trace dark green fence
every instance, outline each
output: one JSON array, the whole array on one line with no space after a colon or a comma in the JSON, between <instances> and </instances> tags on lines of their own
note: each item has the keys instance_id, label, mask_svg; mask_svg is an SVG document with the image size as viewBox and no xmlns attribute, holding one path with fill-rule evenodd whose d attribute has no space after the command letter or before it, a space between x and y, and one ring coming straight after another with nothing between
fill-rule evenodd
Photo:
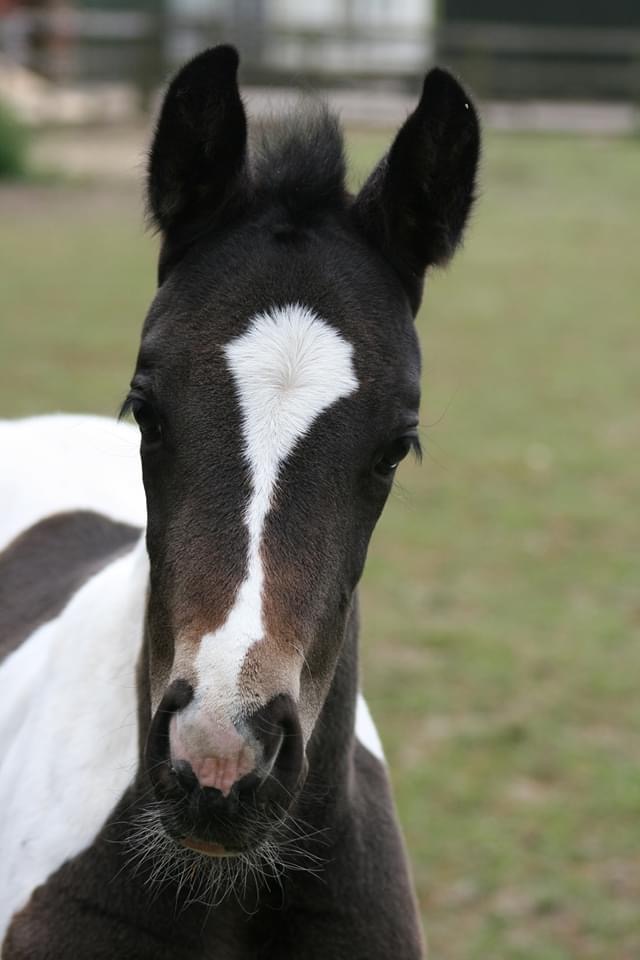
<instances>
[{"instance_id":1,"label":"dark green fence","mask_svg":"<svg viewBox=\"0 0 640 960\"><path fill-rule=\"evenodd\" d=\"M444 0L440 3L436 45L439 58L464 75L480 94L486 97L513 98L525 97L640 100L640 2L636 0L534 0Z\"/></svg>"},{"instance_id":2,"label":"dark green fence","mask_svg":"<svg viewBox=\"0 0 640 960\"><path fill-rule=\"evenodd\" d=\"M172 67L204 46L227 39L239 44L243 51L243 82L265 83L362 84L377 83L412 88L432 60L448 65L461 74L479 96L510 99L533 98L610 99L640 101L640 0L442 0L436 5L437 21L430 25L426 14L416 27L385 24L378 16L356 18L349 12L356 8L346 0L334 21L305 27L274 21L268 0L217 0L200 15L161 0L81 0L67 4L42 1L39 7L22 8L21 61L49 78L85 83L111 81L134 84L146 100ZM10 21L0 19L0 44L6 49L11 37L3 27Z\"/></svg>"}]
</instances>

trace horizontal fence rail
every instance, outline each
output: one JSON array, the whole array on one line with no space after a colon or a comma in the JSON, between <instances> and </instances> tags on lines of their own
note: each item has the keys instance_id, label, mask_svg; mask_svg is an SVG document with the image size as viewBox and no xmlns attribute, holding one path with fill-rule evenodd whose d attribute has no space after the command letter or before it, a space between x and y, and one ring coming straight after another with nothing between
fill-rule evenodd
<instances>
[{"instance_id":1,"label":"horizontal fence rail","mask_svg":"<svg viewBox=\"0 0 640 960\"><path fill-rule=\"evenodd\" d=\"M61 8L47 11L18 8L0 17L0 49L18 62L51 79L78 82L106 81L129 82L147 94L172 67L204 46L227 39L237 43L243 50L243 78L250 83L273 84L311 81L325 85L382 84L408 89L414 87L427 65L436 60L458 71L480 96L506 98L540 97L584 99L603 98L640 101L640 29L569 27L471 22L431 23L426 19L400 23L379 15L374 19L343 18L317 25L284 22L271 15L269 3L262 4L263 16L251 19L239 18L235 6L208 16L126 9L122 10Z\"/></svg>"}]
</instances>

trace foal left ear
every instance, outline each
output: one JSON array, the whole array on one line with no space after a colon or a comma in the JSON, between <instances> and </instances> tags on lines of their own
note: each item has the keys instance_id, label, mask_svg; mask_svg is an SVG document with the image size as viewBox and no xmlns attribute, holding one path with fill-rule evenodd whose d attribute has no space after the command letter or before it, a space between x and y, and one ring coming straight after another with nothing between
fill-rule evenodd
<instances>
[{"instance_id":1,"label":"foal left ear","mask_svg":"<svg viewBox=\"0 0 640 960\"><path fill-rule=\"evenodd\" d=\"M238 55L234 47L222 45L202 52L183 67L172 80L165 95L149 157L147 192L149 212L155 224L164 234L205 213L212 213L224 203L234 191L245 162L247 131L246 119L237 84Z\"/></svg>"},{"instance_id":2,"label":"foal left ear","mask_svg":"<svg viewBox=\"0 0 640 960\"><path fill-rule=\"evenodd\" d=\"M419 104L400 129L389 151L368 179L354 203L353 213L360 228L395 267L406 289L415 313L420 303L424 273L429 266L447 263L460 242L474 197L475 179L480 147L480 133L477 115L470 98L453 76L441 69L433 69L426 75Z\"/></svg>"}]
</instances>

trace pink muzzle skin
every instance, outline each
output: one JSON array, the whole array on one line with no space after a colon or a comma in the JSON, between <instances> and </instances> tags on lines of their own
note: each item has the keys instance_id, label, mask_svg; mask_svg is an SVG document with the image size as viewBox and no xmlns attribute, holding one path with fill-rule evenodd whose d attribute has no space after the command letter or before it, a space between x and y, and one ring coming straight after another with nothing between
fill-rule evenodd
<instances>
[{"instance_id":1,"label":"pink muzzle skin","mask_svg":"<svg viewBox=\"0 0 640 960\"><path fill-rule=\"evenodd\" d=\"M196 727L194 723L181 723L178 714L174 714L170 723L169 734L171 763L175 766L188 763L200 786L215 788L227 798L233 785L255 769L256 759L254 748L243 738L233 726L225 727L214 722L207 722Z\"/></svg>"}]
</instances>

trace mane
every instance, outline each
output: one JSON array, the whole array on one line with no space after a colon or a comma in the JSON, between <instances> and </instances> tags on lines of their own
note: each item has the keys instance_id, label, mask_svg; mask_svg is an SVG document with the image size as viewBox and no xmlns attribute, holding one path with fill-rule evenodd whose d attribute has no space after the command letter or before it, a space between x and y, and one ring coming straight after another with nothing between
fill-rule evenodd
<instances>
[{"instance_id":1,"label":"mane","mask_svg":"<svg viewBox=\"0 0 640 960\"><path fill-rule=\"evenodd\" d=\"M259 128L252 142L251 157L252 177L257 194L282 205L293 218L313 214L316 209L342 206L345 199L345 162L343 136L337 117L331 113L324 103L317 101L303 101L297 108L280 116L269 118Z\"/></svg>"}]
</instances>

